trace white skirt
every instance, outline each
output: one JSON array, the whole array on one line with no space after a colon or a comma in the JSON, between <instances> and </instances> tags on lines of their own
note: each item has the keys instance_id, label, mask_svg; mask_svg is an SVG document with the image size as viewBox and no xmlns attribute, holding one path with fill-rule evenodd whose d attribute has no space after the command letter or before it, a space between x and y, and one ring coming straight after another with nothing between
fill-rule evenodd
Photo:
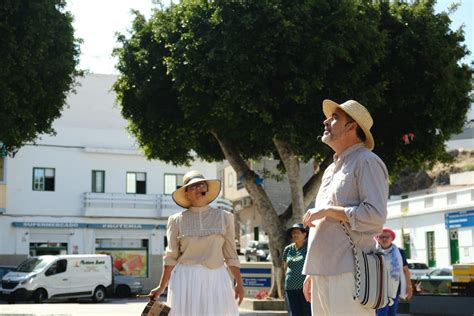
<instances>
[{"instance_id":1,"label":"white skirt","mask_svg":"<svg viewBox=\"0 0 474 316\"><path fill-rule=\"evenodd\" d=\"M229 274L227 270L224 266L216 269L210 269L201 265L191 265L177 264L174 268L171 274L168 290L167 304L171 307L170 316L239 316L237 301L235 299L235 294Z\"/></svg>"}]
</instances>

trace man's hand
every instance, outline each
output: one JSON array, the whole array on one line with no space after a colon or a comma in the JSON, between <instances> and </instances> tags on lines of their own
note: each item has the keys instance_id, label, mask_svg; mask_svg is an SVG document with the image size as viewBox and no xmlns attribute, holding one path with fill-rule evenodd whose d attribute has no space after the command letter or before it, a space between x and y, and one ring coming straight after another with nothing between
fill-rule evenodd
<instances>
[{"instance_id":1,"label":"man's hand","mask_svg":"<svg viewBox=\"0 0 474 316\"><path fill-rule=\"evenodd\" d=\"M235 299L238 300L238 305L240 305L244 297L244 292L243 285L241 284L237 284L235 287Z\"/></svg>"},{"instance_id":2,"label":"man's hand","mask_svg":"<svg viewBox=\"0 0 474 316\"><path fill-rule=\"evenodd\" d=\"M312 283L311 276L307 275L304 281L303 288L303 293L305 298L307 302L311 303L311 293Z\"/></svg>"},{"instance_id":3,"label":"man's hand","mask_svg":"<svg viewBox=\"0 0 474 316\"><path fill-rule=\"evenodd\" d=\"M307 227L314 227L313 221L316 220L326 217L327 213L327 210L325 209L319 209L311 208L313 209L309 209L305 214L303 221L304 226Z\"/></svg>"}]
</instances>

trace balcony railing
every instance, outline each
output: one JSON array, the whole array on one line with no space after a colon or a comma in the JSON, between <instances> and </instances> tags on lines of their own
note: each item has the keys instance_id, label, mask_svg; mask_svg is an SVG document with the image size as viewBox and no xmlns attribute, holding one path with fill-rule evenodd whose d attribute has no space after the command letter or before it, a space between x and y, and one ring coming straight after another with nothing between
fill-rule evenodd
<instances>
[{"instance_id":1,"label":"balcony railing","mask_svg":"<svg viewBox=\"0 0 474 316\"><path fill-rule=\"evenodd\" d=\"M466 208L474 207L474 187L465 189L436 193L422 196L388 202L388 218L395 218L407 215L417 215L445 211L456 210Z\"/></svg>"},{"instance_id":2,"label":"balcony railing","mask_svg":"<svg viewBox=\"0 0 474 316\"><path fill-rule=\"evenodd\" d=\"M84 195L84 216L116 217L150 217L152 218L167 217L182 210L182 208L175 204L170 195L152 194L135 194L113 193L98 193L86 192ZM226 199L218 198L210 206L230 211L232 210L232 203Z\"/></svg>"}]
</instances>

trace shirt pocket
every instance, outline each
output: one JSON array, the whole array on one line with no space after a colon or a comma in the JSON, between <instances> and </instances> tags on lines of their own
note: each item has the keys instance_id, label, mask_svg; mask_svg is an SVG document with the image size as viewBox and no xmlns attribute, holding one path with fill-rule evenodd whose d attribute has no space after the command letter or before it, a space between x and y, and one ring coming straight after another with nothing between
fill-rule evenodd
<instances>
[{"instance_id":1,"label":"shirt pocket","mask_svg":"<svg viewBox=\"0 0 474 316\"><path fill-rule=\"evenodd\" d=\"M345 171L340 171L333 176L332 183L332 197L334 201L336 206L340 206L345 207L351 205L353 200L356 193L354 182L355 182L355 178L353 174Z\"/></svg>"}]
</instances>

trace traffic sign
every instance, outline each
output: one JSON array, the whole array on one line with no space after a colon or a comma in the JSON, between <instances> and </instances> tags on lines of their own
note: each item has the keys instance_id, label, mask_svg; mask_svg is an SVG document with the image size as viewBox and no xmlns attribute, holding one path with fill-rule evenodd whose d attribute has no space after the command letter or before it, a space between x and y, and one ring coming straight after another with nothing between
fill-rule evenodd
<instances>
[{"instance_id":1,"label":"traffic sign","mask_svg":"<svg viewBox=\"0 0 474 316\"><path fill-rule=\"evenodd\" d=\"M474 210L470 210L466 211L456 212L446 213L445 216L445 225L447 229L466 227L470 227L474 226Z\"/></svg>"}]
</instances>

